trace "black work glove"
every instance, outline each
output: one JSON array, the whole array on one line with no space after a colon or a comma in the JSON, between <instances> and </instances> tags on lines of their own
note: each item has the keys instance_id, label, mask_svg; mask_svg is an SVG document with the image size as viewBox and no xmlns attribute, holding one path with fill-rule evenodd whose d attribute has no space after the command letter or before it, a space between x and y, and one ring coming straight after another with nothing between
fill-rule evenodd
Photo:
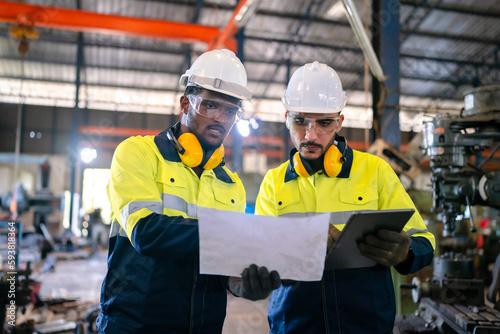
<instances>
[{"instance_id":1,"label":"black work glove","mask_svg":"<svg viewBox=\"0 0 500 334\"><path fill-rule=\"evenodd\" d=\"M277 271L271 271L270 274L266 267L259 267L254 264L243 270L241 278L237 277L229 277L228 282L228 288L234 295L254 301L266 298L272 290L277 289L281 284L280 277Z\"/></svg>"},{"instance_id":2,"label":"black work glove","mask_svg":"<svg viewBox=\"0 0 500 334\"><path fill-rule=\"evenodd\" d=\"M408 255L411 243L411 239L404 231L398 232L382 229L373 234L366 236L358 245L359 248L362 255L386 266L395 266L405 261Z\"/></svg>"}]
</instances>

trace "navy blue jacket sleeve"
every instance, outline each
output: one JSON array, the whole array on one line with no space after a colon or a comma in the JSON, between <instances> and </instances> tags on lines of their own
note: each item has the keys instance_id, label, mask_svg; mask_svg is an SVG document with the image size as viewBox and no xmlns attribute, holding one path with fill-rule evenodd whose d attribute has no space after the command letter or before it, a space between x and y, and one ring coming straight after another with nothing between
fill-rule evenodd
<instances>
[{"instance_id":1,"label":"navy blue jacket sleeve","mask_svg":"<svg viewBox=\"0 0 500 334\"><path fill-rule=\"evenodd\" d=\"M399 273L405 275L417 272L418 271L431 263L433 259L434 255L434 251L432 246L428 239L424 237L411 237L411 243L410 248L409 255L408 259L404 262L394 267Z\"/></svg>"},{"instance_id":2,"label":"navy blue jacket sleeve","mask_svg":"<svg viewBox=\"0 0 500 334\"><path fill-rule=\"evenodd\" d=\"M136 250L142 255L157 257L165 257L171 259L182 259L199 256L199 250L198 219L183 218L182 216L169 216L162 214L153 213L140 219L133 230L131 238L132 243Z\"/></svg>"}]
</instances>

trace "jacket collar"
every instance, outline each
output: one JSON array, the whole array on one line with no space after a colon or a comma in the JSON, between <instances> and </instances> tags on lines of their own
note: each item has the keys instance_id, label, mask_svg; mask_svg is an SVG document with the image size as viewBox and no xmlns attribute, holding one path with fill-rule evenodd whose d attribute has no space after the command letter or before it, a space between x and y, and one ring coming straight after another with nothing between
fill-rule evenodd
<instances>
[{"instance_id":1,"label":"jacket collar","mask_svg":"<svg viewBox=\"0 0 500 334\"><path fill-rule=\"evenodd\" d=\"M170 161L183 163L175 147L167 137L167 129L154 136L154 141L164 159ZM215 176L220 180L226 183L235 183L222 167L224 164L224 159L218 166L213 169ZM179 122L174 125L170 127L175 135L180 126Z\"/></svg>"},{"instance_id":2,"label":"jacket collar","mask_svg":"<svg viewBox=\"0 0 500 334\"><path fill-rule=\"evenodd\" d=\"M351 148L347 144L345 138L337 135L336 136L335 140L337 140L338 144L337 146L340 152L346 152L345 155L346 159L342 166L340 173L336 176L339 178L349 178L352 166L353 160L353 152ZM284 182L288 182L300 176L295 172L293 166L293 156L297 150L295 147L290 153L290 157L286 171L285 178Z\"/></svg>"}]
</instances>

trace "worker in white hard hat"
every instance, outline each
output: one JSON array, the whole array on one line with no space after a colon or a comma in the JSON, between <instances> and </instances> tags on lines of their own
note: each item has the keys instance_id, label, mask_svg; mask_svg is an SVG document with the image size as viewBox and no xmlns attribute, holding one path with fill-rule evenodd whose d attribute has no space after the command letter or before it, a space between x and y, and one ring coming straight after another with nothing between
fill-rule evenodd
<instances>
[{"instance_id":1,"label":"worker in white hard hat","mask_svg":"<svg viewBox=\"0 0 500 334\"><path fill-rule=\"evenodd\" d=\"M199 246L197 212L199 206L232 211L244 212L246 201L245 191L239 177L224 166L224 149L222 143L242 114L241 101L251 99L245 68L233 52L226 50L214 50L202 54L180 79L180 84L186 87L180 101L181 121L155 136L138 136L129 138L120 144L114 153L107 193L112 209L112 222L109 242L108 271L103 283L101 295L101 312L97 320L99 333L114 334L174 333L221 333L226 311L227 290L238 296L253 300L266 298L272 290L280 285L279 274L253 264L244 270L241 278L199 274Z\"/></svg>"},{"instance_id":2,"label":"worker in white hard hat","mask_svg":"<svg viewBox=\"0 0 500 334\"><path fill-rule=\"evenodd\" d=\"M265 175L256 202L256 214L275 216L305 216L316 213L332 212L327 248L329 252L335 252L331 248L352 211L416 208L388 163L379 157L351 149L345 138L338 134L344 120L342 111L346 104L346 96L339 77L331 67L316 61L304 65L294 72L281 99L286 110L285 119L294 147L289 160ZM419 213L415 212L401 233L387 230L379 230L361 240L358 246L361 254L377 263L371 267L336 270L326 268L321 281L311 282L286 281L272 293L268 311L268 317L272 333L392 333L395 317L395 298L390 268L394 267L401 274L414 273L432 262L435 245L434 236L428 231Z\"/></svg>"}]
</instances>

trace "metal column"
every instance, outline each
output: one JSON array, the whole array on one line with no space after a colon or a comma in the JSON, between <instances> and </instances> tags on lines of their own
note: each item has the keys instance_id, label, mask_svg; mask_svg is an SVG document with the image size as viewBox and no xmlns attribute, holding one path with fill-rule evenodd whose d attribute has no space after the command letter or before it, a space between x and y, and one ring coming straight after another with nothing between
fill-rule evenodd
<instances>
[{"instance_id":1,"label":"metal column","mask_svg":"<svg viewBox=\"0 0 500 334\"><path fill-rule=\"evenodd\" d=\"M374 49L380 61L384 73L387 77L385 84L385 88L373 77L373 101L374 123L379 123L379 128L375 127L378 132L376 136L390 143L399 149L401 144L401 135L399 121L400 74L399 70L400 52L399 32L400 34L399 13L400 9L398 0L373 0L373 14L372 35Z\"/></svg>"},{"instance_id":2,"label":"metal column","mask_svg":"<svg viewBox=\"0 0 500 334\"><path fill-rule=\"evenodd\" d=\"M238 173L243 173L243 157L242 153L243 149L242 136L235 125L233 128L232 133L233 140L232 147L232 171ZM237 54L242 63L244 63L244 30L243 28L238 31L237 35Z\"/></svg>"},{"instance_id":3,"label":"metal column","mask_svg":"<svg viewBox=\"0 0 500 334\"><path fill-rule=\"evenodd\" d=\"M289 129L285 126L283 130L283 137L285 144L285 161L289 156L292 149L291 140ZM286 62L287 69L286 76L286 86L290 80L292 74L291 72L291 68L292 64L290 59L289 58Z\"/></svg>"},{"instance_id":4,"label":"metal column","mask_svg":"<svg viewBox=\"0 0 500 334\"><path fill-rule=\"evenodd\" d=\"M83 64L83 34L79 33L78 37L76 69L75 90L75 104L73 110L73 117L71 141L71 146L69 150L70 154L69 155L71 172L70 181L70 195L69 220L69 231L72 231L72 221L74 208L73 207L73 196L75 192L76 174L76 169L79 161L78 146L78 131L80 114L79 103L80 79L80 74Z\"/></svg>"}]
</instances>

